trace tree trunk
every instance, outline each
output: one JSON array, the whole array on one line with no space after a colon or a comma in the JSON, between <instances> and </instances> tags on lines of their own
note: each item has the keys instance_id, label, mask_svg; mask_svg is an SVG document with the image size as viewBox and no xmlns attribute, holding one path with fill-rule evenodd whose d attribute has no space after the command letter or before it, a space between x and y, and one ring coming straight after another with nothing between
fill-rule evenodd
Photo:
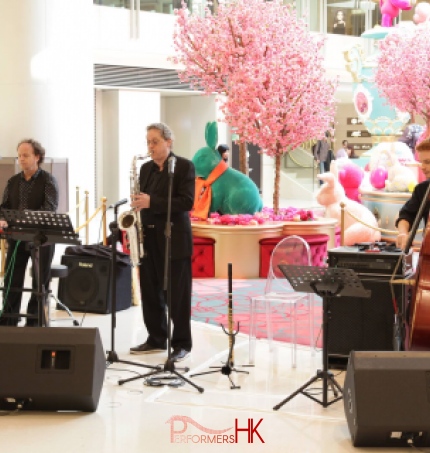
<instances>
[{"instance_id":1,"label":"tree trunk","mask_svg":"<svg viewBox=\"0 0 430 453\"><path fill-rule=\"evenodd\" d=\"M247 176L249 176L249 171L247 153L247 148L246 143L239 143L239 171L241 172Z\"/></svg>"},{"instance_id":2,"label":"tree trunk","mask_svg":"<svg viewBox=\"0 0 430 453\"><path fill-rule=\"evenodd\" d=\"M273 207L274 213L276 216L279 212L279 204L280 174L280 170L281 164L282 154L277 154L275 157L275 175L274 182L273 203Z\"/></svg>"}]
</instances>

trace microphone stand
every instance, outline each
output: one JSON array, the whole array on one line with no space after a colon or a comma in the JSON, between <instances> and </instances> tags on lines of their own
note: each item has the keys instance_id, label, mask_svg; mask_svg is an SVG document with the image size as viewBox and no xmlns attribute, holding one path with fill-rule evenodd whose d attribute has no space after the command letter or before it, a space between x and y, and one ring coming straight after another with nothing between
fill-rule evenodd
<instances>
[{"instance_id":1,"label":"microphone stand","mask_svg":"<svg viewBox=\"0 0 430 453\"><path fill-rule=\"evenodd\" d=\"M174 387L182 386L185 382L197 389L201 393L205 392L203 388L195 384L190 380L179 373L175 368L175 363L171 357L171 210L172 192L174 169L176 158L172 155L168 160L168 174L169 178L168 193L168 203L166 224L165 231L165 253L164 270L163 291L166 297L167 303L167 315L168 319L167 334L167 345L168 357L165 363L161 376L157 380L156 375L161 372L150 373L153 375L145 380L147 385L159 386L163 384L162 379L169 380L175 376L180 379L168 384ZM190 368L184 367L183 371L188 372Z\"/></svg>"},{"instance_id":2,"label":"microphone stand","mask_svg":"<svg viewBox=\"0 0 430 453\"><path fill-rule=\"evenodd\" d=\"M114 210L114 220L110 225L112 233L112 242L111 247L112 247L111 270L111 311L111 350L107 352L107 356L106 361L108 366L115 363L122 363L154 370L144 375L138 377L144 377L155 373L160 370L160 366L152 366L140 363L132 362L133 361L120 360L115 350L115 339L116 317L116 269L117 265L116 260L117 253L116 252L116 247L119 229L117 220L118 216L118 207L128 201L126 199L117 203L113 206ZM130 380L126 379L124 380L119 380L117 384L121 385Z\"/></svg>"}]
</instances>

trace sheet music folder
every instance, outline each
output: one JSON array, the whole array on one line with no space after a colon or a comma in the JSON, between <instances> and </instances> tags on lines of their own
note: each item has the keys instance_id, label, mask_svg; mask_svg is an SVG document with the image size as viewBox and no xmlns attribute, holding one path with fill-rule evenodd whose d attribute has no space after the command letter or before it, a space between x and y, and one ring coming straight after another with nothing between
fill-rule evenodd
<instances>
[{"instance_id":1,"label":"sheet music folder","mask_svg":"<svg viewBox=\"0 0 430 453\"><path fill-rule=\"evenodd\" d=\"M288 280L294 289L299 292L314 293L315 291L311 284L315 284L319 291L332 291L338 287L340 282L343 286L341 292L342 296L361 297L366 298L370 297L371 291L364 288L358 276L355 271L351 269L335 268L328 268L309 266L301 266L281 264L277 266Z\"/></svg>"},{"instance_id":2,"label":"sheet music folder","mask_svg":"<svg viewBox=\"0 0 430 453\"><path fill-rule=\"evenodd\" d=\"M42 234L46 240L42 243L61 243L80 244L79 238L74 229L68 214L59 214L49 211L16 210L2 209L1 211L4 218L9 226L3 230L3 237L18 240L33 242L37 234Z\"/></svg>"}]
</instances>

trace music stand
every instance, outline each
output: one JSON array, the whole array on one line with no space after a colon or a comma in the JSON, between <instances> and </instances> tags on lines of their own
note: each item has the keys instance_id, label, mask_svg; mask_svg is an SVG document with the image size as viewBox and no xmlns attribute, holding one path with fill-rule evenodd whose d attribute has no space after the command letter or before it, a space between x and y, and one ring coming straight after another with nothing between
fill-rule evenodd
<instances>
[{"instance_id":1,"label":"music stand","mask_svg":"<svg viewBox=\"0 0 430 453\"><path fill-rule=\"evenodd\" d=\"M370 290L366 290L363 286L358 276L352 269L328 268L305 266L286 265L280 264L278 267L289 281L293 288L298 292L315 293L321 297L323 302L322 311L323 315L322 332L323 370L317 370L315 375L298 389L278 404L274 406L273 410L278 410L285 404L300 393L320 404L325 408L337 401L343 398L342 388L335 379L332 373L328 371L328 323L329 303L331 298L342 295L367 298L370 297ZM323 396L321 401L316 398L306 390L311 384L321 379L323 382ZM328 402L328 384L332 387L334 394L334 399ZM337 393L338 389L340 393L339 397Z\"/></svg>"},{"instance_id":2,"label":"music stand","mask_svg":"<svg viewBox=\"0 0 430 453\"><path fill-rule=\"evenodd\" d=\"M3 231L3 237L10 238L19 241L24 241L32 243L32 259L34 270L34 274L37 280L37 290L36 294L38 302L38 327L49 326L49 321L45 315L44 309L46 305L47 295L48 293L42 283L42 270L40 265L40 247L47 244L63 243L74 244L80 244L80 240L74 230L70 218L67 214L59 214L49 211L14 210L6 209L2 209L2 213L8 225ZM20 314L19 316L29 317L34 315L26 315ZM9 316L7 313L3 316Z\"/></svg>"}]
</instances>

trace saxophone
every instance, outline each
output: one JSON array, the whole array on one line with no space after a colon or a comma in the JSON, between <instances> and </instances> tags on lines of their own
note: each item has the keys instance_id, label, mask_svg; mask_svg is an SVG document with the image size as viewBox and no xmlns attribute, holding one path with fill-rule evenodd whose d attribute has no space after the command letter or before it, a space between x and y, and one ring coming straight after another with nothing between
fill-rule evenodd
<instances>
[{"instance_id":1,"label":"saxophone","mask_svg":"<svg viewBox=\"0 0 430 453\"><path fill-rule=\"evenodd\" d=\"M122 212L119 217L118 222L119 228L127 233L129 242L130 253L130 257L133 267L135 267L139 265L141 259L144 255L144 237L141 222L140 213L133 210ZM145 160L149 156L137 155L133 157L130 172L130 193L133 195L140 193L139 181L137 171L137 160Z\"/></svg>"}]
</instances>

